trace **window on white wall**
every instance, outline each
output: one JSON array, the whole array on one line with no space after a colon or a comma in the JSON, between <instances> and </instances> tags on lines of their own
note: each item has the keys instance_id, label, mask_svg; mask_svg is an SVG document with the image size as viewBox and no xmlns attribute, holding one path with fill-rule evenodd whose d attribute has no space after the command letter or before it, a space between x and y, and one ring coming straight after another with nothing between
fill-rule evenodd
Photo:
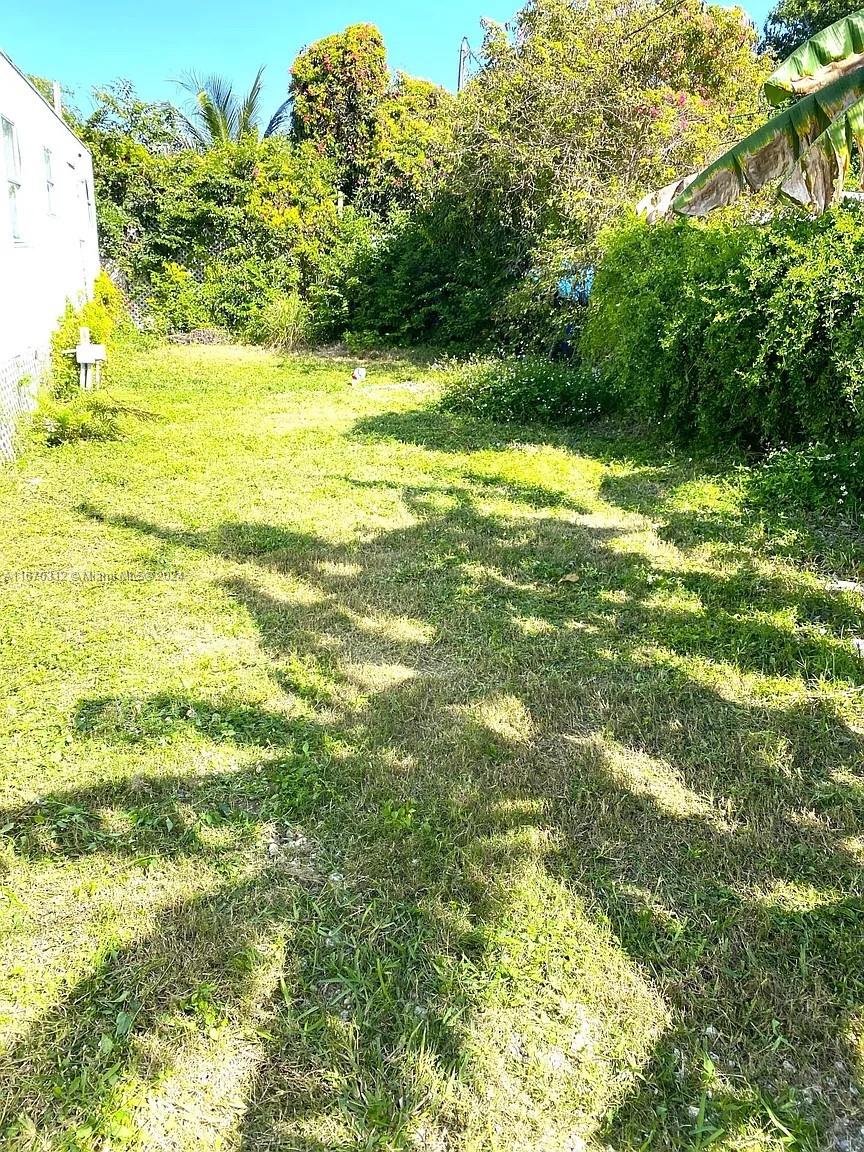
<instances>
[{"instance_id":1,"label":"window on white wall","mask_svg":"<svg viewBox=\"0 0 864 1152\"><path fill-rule=\"evenodd\" d=\"M46 192L47 210L50 215L54 215L55 211L55 201L53 167L53 158L50 148L45 148L43 152Z\"/></svg>"},{"instance_id":2,"label":"window on white wall","mask_svg":"<svg viewBox=\"0 0 864 1152\"><path fill-rule=\"evenodd\" d=\"M9 207L9 215L13 240L21 240L20 211L21 167L19 146L15 125L4 117L0 117L0 128L2 128L4 164L7 186L7 195Z\"/></svg>"},{"instance_id":3,"label":"window on white wall","mask_svg":"<svg viewBox=\"0 0 864 1152\"><path fill-rule=\"evenodd\" d=\"M89 180L85 179L83 182L84 197L86 202L86 210L88 227L92 227L94 220L94 215L93 202Z\"/></svg>"}]
</instances>

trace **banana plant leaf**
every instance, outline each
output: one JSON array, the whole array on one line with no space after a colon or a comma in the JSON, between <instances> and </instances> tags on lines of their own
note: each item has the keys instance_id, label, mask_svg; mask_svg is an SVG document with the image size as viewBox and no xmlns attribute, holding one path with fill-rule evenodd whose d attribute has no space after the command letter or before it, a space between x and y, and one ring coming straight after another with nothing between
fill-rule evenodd
<instances>
[{"instance_id":1,"label":"banana plant leaf","mask_svg":"<svg viewBox=\"0 0 864 1152\"><path fill-rule=\"evenodd\" d=\"M656 223L668 217L675 200L679 195L695 178L695 174L676 180L662 188L645 196L636 206L635 210L637 214L644 217L649 224Z\"/></svg>"},{"instance_id":2,"label":"banana plant leaf","mask_svg":"<svg viewBox=\"0 0 864 1152\"><path fill-rule=\"evenodd\" d=\"M757 191L771 181L786 176L804 153L830 126L834 120L864 96L864 69L841 78L821 91L804 98L775 116L765 125L736 145L707 168L675 199L671 210L683 216L703 216L718 208L732 204L744 190Z\"/></svg>"},{"instance_id":3,"label":"banana plant leaf","mask_svg":"<svg viewBox=\"0 0 864 1152\"><path fill-rule=\"evenodd\" d=\"M773 106L782 105L791 98L811 95L864 66L864 10L859 10L839 20L810 38L788 57L768 79L764 87L766 97Z\"/></svg>"},{"instance_id":4,"label":"banana plant leaf","mask_svg":"<svg viewBox=\"0 0 864 1152\"><path fill-rule=\"evenodd\" d=\"M832 202L839 200L842 194L854 149L864 150L864 99L860 99L833 122L802 155L782 185L781 192L789 199L820 214L824 213Z\"/></svg>"}]
</instances>

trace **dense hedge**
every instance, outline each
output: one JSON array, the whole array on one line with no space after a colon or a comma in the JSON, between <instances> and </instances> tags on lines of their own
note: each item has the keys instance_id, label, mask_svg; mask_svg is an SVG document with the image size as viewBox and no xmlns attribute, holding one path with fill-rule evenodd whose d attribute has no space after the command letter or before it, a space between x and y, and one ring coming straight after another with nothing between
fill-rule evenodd
<instances>
[{"instance_id":1,"label":"dense hedge","mask_svg":"<svg viewBox=\"0 0 864 1152\"><path fill-rule=\"evenodd\" d=\"M497 226L478 215L468 222L458 204L441 196L436 204L412 214L393 214L386 230L363 248L356 248L349 270L355 290L341 293L349 301L344 320L351 332L367 333L379 343L425 345L470 352L549 353L573 337L581 322L583 309L573 301L560 298L559 284L585 271L579 246L554 233L540 237L529 251L515 230Z\"/></svg>"},{"instance_id":2,"label":"dense hedge","mask_svg":"<svg viewBox=\"0 0 864 1152\"><path fill-rule=\"evenodd\" d=\"M351 331L368 333L384 343L447 346L474 349L494 339L494 307L505 291L516 257L512 240L494 228L484 230L481 220L467 237L465 224L451 204L443 202L413 215L395 214L382 234L363 250L358 249L351 271L354 285L346 317Z\"/></svg>"},{"instance_id":3,"label":"dense hedge","mask_svg":"<svg viewBox=\"0 0 864 1152\"><path fill-rule=\"evenodd\" d=\"M128 185L115 194L114 214L103 212L100 221L103 257L122 273L133 294L162 329L185 331L214 325L255 340L262 309L298 291L320 312L322 327L339 330L348 303L340 294L340 279L359 239L364 242L371 229L350 207L340 216L332 164L307 144L296 146L282 138L229 142L201 153L190 150L149 156L129 177ZM97 167L105 184L105 159Z\"/></svg>"},{"instance_id":4,"label":"dense hedge","mask_svg":"<svg viewBox=\"0 0 864 1152\"><path fill-rule=\"evenodd\" d=\"M815 221L796 215L780 215L764 225L675 223L652 227L634 219L608 235L581 344L582 361L591 366L615 397L617 406L679 438L703 437L757 447L848 438L864 430L864 212L851 207Z\"/></svg>"}]
</instances>

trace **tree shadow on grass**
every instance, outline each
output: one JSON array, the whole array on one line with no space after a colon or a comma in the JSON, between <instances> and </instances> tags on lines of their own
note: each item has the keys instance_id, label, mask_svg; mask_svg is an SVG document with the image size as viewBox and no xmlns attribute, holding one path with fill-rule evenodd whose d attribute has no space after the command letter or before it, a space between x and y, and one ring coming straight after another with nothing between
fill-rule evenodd
<instances>
[{"instance_id":1,"label":"tree shadow on grass","mask_svg":"<svg viewBox=\"0 0 864 1152\"><path fill-rule=\"evenodd\" d=\"M509 426L427 408L387 412L358 420L352 430L352 437L363 442L374 442L391 440L426 449L435 453L454 453L473 452L488 449L504 449L516 443L569 444L571 438L564 432L544 427Z\"/></svg>"},{"instance_id":2,"label":"tree shadow on grass","mask_svg":"<svg viewBox=\"0 0 864 1152\"><path fill-rule=\"evenodd\" d=\"M282 692L307 709L298 723L233 700L82 700L74 721L76 738L145 742L187 725L205 739L262 749L262 763L221 777L150 782L152 804L136 789L45 798L37 807L8 814L23 854L116 851L97 809L176 814L182 853L210 852L208 813L250 846L256 828L300 824L326 843L343 842L345 889L299 871L268 922L293 932L298 995L270 979L268 1034L254 1056L241 1138L247 1148L314 1147L314 1124L333 1124L331 1139L399 1147L411 1138L415 1112L441 1124L451 1141L483 1106L509 1118L507 1099L453 1101L448 1085L478 1053L465 1039L498 1005L482 1001L483 981L508 961L500 936L519 933L522 868L539 867L554 892L586 908L585 932L610 927L593 963L580 954L538 974L536 988L581 989L596 1045L615 1025L634 1043L630 1056L574 1057L573 1088L555 1082L532 1101L546 1115L533 1134L604 1131L619 1147L693 1147L778 1120L806 1147L837 1118L855 1115L856 1054L849 1038L864 992L856 951L864 921L859 858L852 842L861 831L863 739L825 694L794 694L789 704L732 695L716 684L715 670L783 676L801 685L803 668L828 668L837 635L793 640L759 624L758 610L793 607L840 633L849 620L816 598L809 580L759 583L757 609L740 587L711 573L681 573L683 589L701 598L710 626L699 629L656 594L669 573L614 546L621 526L584 525L551 513L577 510L534 485L505 491L534 514L523 519L483 510L496 478L488 475L470 491L464 486L398 486L413 523L359 544L339 545L274 524L227 524L209 533L178 531L135 517L84 510L107 525L239 564L224 588L248 611ZM65 1082L76 1083L94 1052L57 1024L71 1005L111 1001L83 985L24 1043L47 1065L60 1054ZM160 985L128 1031L131 1045L173 1020L194 987L219 985L228 954L211 963L193 952L182 992ZM665 1035L649 1044L621 1003L603 1000L620 976L618 952L661 998L672 1018ZM245 880L224 889L211 917L240 942L254 934L256 905L270 906L274 882L265 868L249 901ZM119 970L165 965L194 904L169 915L164 930L120 950ZM513 1083L526 1084L533 1066L521 1050L532 1024L530 1001L508 1022L501 1058ZM34 844L33 814L79 808L92 845L61 830ZM131 849L171 856L179 845L159 822L139 827ZM245 976L220 1011L239 1016ZM83 1118L102 1107L92 1095L79 1104ZM562 932L550 912L539 933ZM279 1090L298 1067L297 1089ZM21 1084L17 1099L31 1099L33 1085ZM855 666L841 669L854 688Z\"/></svg>"},{"instance_id":3,"label":"tree shadow on grass","mask_svg":"<svg viewBox=\"0 0 864 1152\"><path fill-rule=\"evenodd\" d=\"M236 771L153 775L51 795L2 814L3 826L22 859L71 859L96 853L165 862L187 857L218 865L229 877L202 894L168 903L126 942L119 942L39 1020L0 1062L0 1078L6 1086L0 1129L10 1148L33 1132L121 1143L139 1129L155 1146L168 1137L160 1125L172 1122L172 1078L190 1094L215 1135L225 1124L218 1111L243 1116L235 1134L245 1148L350 1149L379 1132L399 1136L418 1099L401 1068L414 1051L435 1053L444 1080L459 1048L451 1027L437 1009L435 970L415 971L409 957L423 946L423 928L416 906L383 897L371 876L333 872L341 861L320 851L316 832L334 806L353 806L363 765L341 759L336 772L327 734L312 722L288 722L284 716L240 701L159 695L148 699L105 698L80 701L74 721L79 738L113 746L162 747L168 733L256 751L263 757ZM205 1057L216 1068L202 1079L194 1064ZM413 1004L424 1004L423 1018L404 1019ZM229 1083L220 1099L220 1070Z\"/></svg>"},{"instance_id":4,"label":"tree shadow on grass","mask_svg":"<svg viewBox=\"0 0 864 1152\"><path fill-rule=\"evenodd\" d=\"M160 909L155 926L124 944L115 945L3 1058L0 1071L7 1086L0 1121L6 1147L25 1145L29 1134L39 1132L50 1147L126 1145L135 1133L145 1146L171 1146L177 1132L176 1104L196 1102L185 1123L187 1135L219 1140L229 1119L245 1107L264 1037L277 1031L290 1073L279 1087L299 1135L308 1125L310 1137L297 1139L292 1146L309 1150L333 1147L314 1138L315 1124L332 1109L340 1091L336 1066L316 1064L312 1048L303 1043L297 1017L315 1017L320 1033L331 1035L341 1026L337 1012L293 964L292 957L278 958L279 982L274 991L272 941L288 924L302 932L304 917L315 926L322 904L323 882L312 874L286 874L284 863L265 860L252 877Z\"/></svg>"},{"instance_id":5,"label":"tree shadow on grass","mask_svg":"<svg viewBox=\"0 0 864 1152\"><path fill-rule=\"evenodd\" d=\"M695 461L682 452L657 462L643 461L626 474L604 477L600 490L601 498L656 521L658 537L684 549L707 544L727 549L731 554L748 548L765 556L785 557L809 567L838 574L860 575L864 568L864 551L859 523L837 508L831 511L829 506L818 512L805 503L795 504L793 491L780 504L774 494L768 495L760 487L760 462L756 460L745 470L741 459L719 457L710 468L702 458ZM679 505L678 496L694 478L703 477L707 472L736 493L730 505L697 511Z\"/></svg>"},{"instance_id":6,"label":"tree shadow on grass","mask_svg":"<svg viewBox=\"0 0 864 1152\"><path fill-rule=\"evenodd\" d=\"M625 464L626 472L604 476L598 496L613 506L656 520L658 536L685 549L707 543L734 548L754 547L767 554L783 556L839 574L860 575L864 568L861 527L838 516L829 517L789 504L780 509L753 484L759 462L751 461L751 471L741 471L746 459L735 452L697 453L697 457L641 430L601 423L577 427L508 425L428 408L379 414L357 421L352 434L365 443L395 441L441 453L466 453L504 449L519 444L539 444L590 456L607 464ZM707 474L719 482L743 489L737 507L696 510L678 508L675 497L678 488Z\"/></svg>"},{"instance_id":7,"label":"tree shadow on grass","mask_svg":"<svg viewBox=\"0 0 864 1152\"><path fill-rule=\"evenodd\" d=\"M435 453L466 453L506 448L515 444L542 444L583 453L607 462L625 460L665 476L667 467L684 458L666 444L645 437L643 430L599 422L576 428L546 424L507 424L432 407L399 411L389 411L358 419L352 428L351 437L365 442L394 441L427 449ZM718 459L715 466L718 472L724 471L729 465Z\"/></svg>"}]
</instances>

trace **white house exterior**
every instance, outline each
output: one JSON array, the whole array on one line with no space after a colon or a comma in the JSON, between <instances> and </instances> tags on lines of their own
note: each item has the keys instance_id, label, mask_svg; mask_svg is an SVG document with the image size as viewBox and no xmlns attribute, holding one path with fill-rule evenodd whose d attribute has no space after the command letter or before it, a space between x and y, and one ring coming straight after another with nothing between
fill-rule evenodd
<instances>
[{"instance_id":1,"label":"white house exterior","mask_svg":"<svg viewBox=\"0 0 864 1152\"><path fill-rule=\"evenodd\" d=\"M14 64L0 51L0 457L10 454L13 417L32 403L36 383L47 362L50 338L68 299L77 303L90 296L99 267L92 161L87 148Z\"/></svg>"}]
</instances>

